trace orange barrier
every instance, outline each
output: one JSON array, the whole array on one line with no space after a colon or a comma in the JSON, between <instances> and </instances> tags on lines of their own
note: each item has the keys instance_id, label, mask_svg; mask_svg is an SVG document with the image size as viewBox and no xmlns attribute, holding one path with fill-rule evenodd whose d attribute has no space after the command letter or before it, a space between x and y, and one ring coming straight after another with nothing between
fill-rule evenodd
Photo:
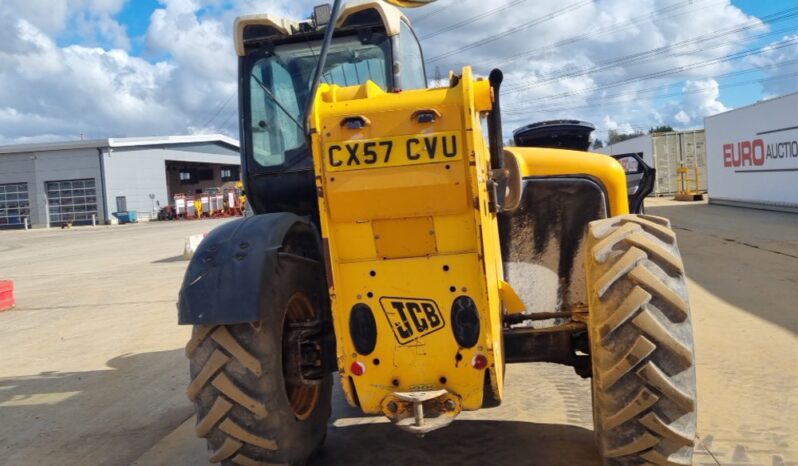
<instances>
[{"instance_id":1,"label":"orange barrier","mask_svg":"<svg viewBox=\"0 0 798 466\"><path fill-rule=\"evenodd\" d=\"M14 291L14 284L13 280L0 280L0 311L9 310L15 306Z\"/></svg>"}]
</instances>

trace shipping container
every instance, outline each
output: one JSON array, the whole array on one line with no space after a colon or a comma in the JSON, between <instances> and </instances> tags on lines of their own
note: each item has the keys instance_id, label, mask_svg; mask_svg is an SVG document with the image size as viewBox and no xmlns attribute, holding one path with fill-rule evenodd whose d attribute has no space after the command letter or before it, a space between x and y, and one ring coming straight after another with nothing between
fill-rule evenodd
<instances>
[{"instance_id":1,"label":"shipping container","mask_svg":"<svg viewBox=\"0 0 798 466\"><path fill-rule=\"evenodd\" d=\"M709 203L738 205L777 210L798 211L798 92L764 101L755 104L705 118L709 177Z\"/></svg>"},{"instance_id":2,"label":"shipping container","mask_svg":"<svg viewBox=\"0 0 798 466\"><path fill-rule=\"evenodd\" d=\"M698 190L705 193L707 189L706 148L704 130L691 130L687 131L648 134L607 146L595 152L611 155L616 155L628 153L641 153L644 161L656 169L656 177L654 189L652 195L660 196L673 195L677 193L679 185L679 178L677 169L683 166L689 168L690 189L695 189L694 179L696 166L698 170Z\"/></svg>"}]
</instances>

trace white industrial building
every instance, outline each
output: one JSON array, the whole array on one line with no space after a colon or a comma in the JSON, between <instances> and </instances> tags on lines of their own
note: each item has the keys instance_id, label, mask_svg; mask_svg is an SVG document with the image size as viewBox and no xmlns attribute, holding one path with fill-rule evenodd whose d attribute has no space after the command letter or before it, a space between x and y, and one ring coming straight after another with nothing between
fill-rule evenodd
<instances>
[{"instance_id":1,"label":"white industrial building","mask_svg":"<svg viewBox=\"0 0 798 466\"><path fill-rule=\"evenodd\" d=\"M660 196L672 195L678 192L679 184L678 168L685 167L689 169L690 189L696 188L694 181L696 170L698 174L698 191L706 191L708 182L706 165L707 160L704 129L684 131L648 134L609 145L594 152L612 155L619 155L633 153L640 154L646 163L656 169L656 180L652 194Z\"/></svg>"},{"instance_id":2,"label":"white industrial building","mask_svg":"<svg viewBox=\"0 0 798 466\"><path fill-rule=\"evenodd\" d=\"M745 206L775 210L798 211L798 93L793 93L705 118L705 124L709 170L708 193L710 203Z\"/></svg>"},{"instance_id":3,"label":"white industrial building","mask_svg":"<svg viewBox=\"0 0 798 466\"><path fill-rule=\"evenodd\" d=\"M140 220L150 220L158 204L165 207L177 193L192 194L239 179L239 146L236 140L220 135L182 136L138 138L114 138L48 143L0 146L0 228L22 228L26 223L33 227L58 226L67 223L78 224L109 223L114 212L135 211Z\"/></svg>"}]
</instances>

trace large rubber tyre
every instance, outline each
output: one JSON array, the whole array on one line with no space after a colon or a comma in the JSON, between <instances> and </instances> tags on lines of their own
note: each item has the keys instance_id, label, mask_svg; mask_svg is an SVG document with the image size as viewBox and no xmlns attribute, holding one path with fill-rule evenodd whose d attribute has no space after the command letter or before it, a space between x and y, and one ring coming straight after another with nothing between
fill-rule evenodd
<instances>
[{"instance_id":1,"label":"large rubber tyre","mask_svg":"<svg viewBox=\"0 0 798 466\"><path fill-rule=\"evenodd\" d=\"M324 441L331 404L332 374L327 374L318 388L311 391L305 386L299 390L286 386L283 370L283 332L286 321L300 315L324 313L321 279L300 260L281 260L279 276L273 278L281 281L279 296L262 296L265 317L261 322L235 325L195 326L186 350L190 363L191 384L186 392L195 405L197 414L196 435L206 438L210 463L247 466L276 465L303 465Z\"/></svg>"},{"instance_id":2,"label":"large rubber tyre","mask_svg":"<svg viewBox=\"0 0 798 466\"><path fill-rule=\"evenodd\" d=\"M668 465L691 465L696 425L696 386L692 330L684 269L673 232L667 219L646 215L627 215L590 222L586 269L589 295L589 334L593 376L592 380L594 424L596 440L605 465L620 466L645 464Z\"/></svg>"}]
</instances>

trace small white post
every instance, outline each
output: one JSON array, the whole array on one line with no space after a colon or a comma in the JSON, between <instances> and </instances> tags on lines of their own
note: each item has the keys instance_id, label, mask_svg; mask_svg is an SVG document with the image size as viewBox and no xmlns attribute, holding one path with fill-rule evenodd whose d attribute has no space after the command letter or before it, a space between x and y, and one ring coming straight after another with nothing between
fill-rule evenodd
<instances>
[{"instance_id":1,"label":"small white post","mask_svg":"<svg viewBox=\"0 0 798 466\"><path fill-rule=\"evenodd\" d=\"M95 227L96 227L96 214L92 214L92 226Z\"/></svg>"},{"instance_id":2,"label":"small white post","mask_svg":"<svg viewBox=\"0 0 798 466\"><path fill-rule=\"evenodd\" d=\"M28 218L26 216L24 219L24 226L25 230L28 230L29 228Z\"/></svg>"}]
</instances>

